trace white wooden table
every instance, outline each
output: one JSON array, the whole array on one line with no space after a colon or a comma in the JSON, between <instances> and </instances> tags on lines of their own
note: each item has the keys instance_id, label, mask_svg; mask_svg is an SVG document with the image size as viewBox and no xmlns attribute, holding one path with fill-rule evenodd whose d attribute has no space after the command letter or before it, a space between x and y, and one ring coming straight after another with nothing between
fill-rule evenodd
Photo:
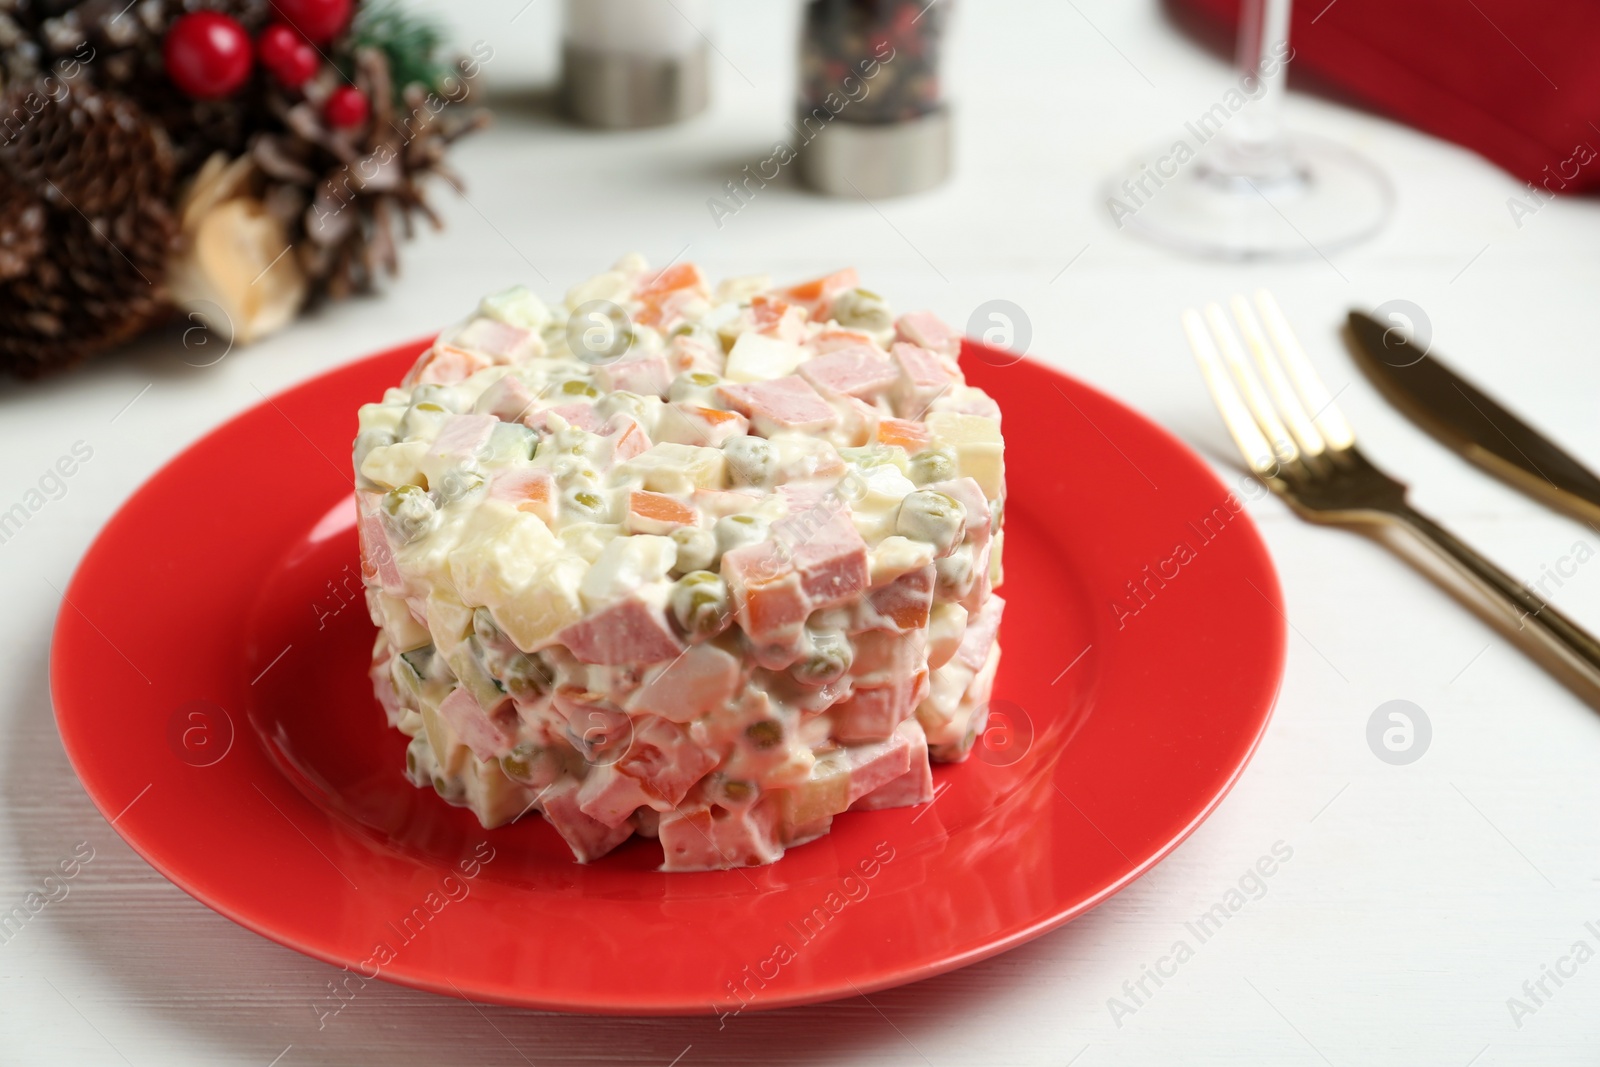
<instances>
[{"instance_id":1,"label":"white wooden table","mask_svg":"<svg viewBox=\"0 0 1600 1067\"><path fill-rule=\"evenodd\" d=\"M1492 632L1369 540L1297 522L1272 498L1251 504L1282 572L1293 630L1283 697L1257 757L1217 813L1147 878L1068 927L994 960L873 998L735 1019L590 1019L481 1007L375 982L320 1033L315 1008L335 970L266 941L199 905L135 857L90 805L68 766L52 721L45 663L58 595L96 531L138 484L196 436L269 394L359 354L430 331L460 315L481 293L520 279L553 294L634 247L661 263L684 252L717 275L762 270L792 278L851 263L901 307L929 306L959 325L982 302L1003 296L1027 310L1035 354L1113 393L1181 434L1237 480L1229 444L1194 372L1175 319L1185 305L1265 282L1275 289L1374 456L1417 486L1417 500L1518 574L1570 573L1545 587L1575 616L1600 626L1600 565L1571 562L1600 548L1600 533L1557 516L1477 473L1400 419L1355 372L1333 332L1348 307L1406 298L1427 310L1437 350L1578 452L1598 462L1600 215L1593 203L1556 201L1517 228L1505 203L1520 185L1467 152L1366 114L1296 95L1292 120L1370 153L1398 184L1398 215L1378 241L1331 259L1268 267L1219 266L1173 258L1115 232L1101 204L1101 179L1216 100L1231 74L1166 24L1153 2L968 2L958 19L959 176L934 195L878 205L826 201L774 184L718 229L705 204L743 165L765 158L793 97L793 5L720 3L714 113L680 129L601 137L553 123L530 91L554 77L555 0L435 3L463 42L489 41L498 124L458 152L471 200L437 196L449 228L407 248L405 276L383 297L329 309L208 369L188 367L174 335L73 375L0 394L0 506L9 506L79 440L94 454L22 531L0 546L0 910L8 910L65 859L93 851L67 893L0 945L0 1064L749 1064L1435 1064L1592 1063L1600 1034L1600 962L1570 958L1577 942L1600 949L1600 719ZM1220 932L1138 1002L1126 991L1277 842L1293 855ZM1406 767L1381 762L1365 740L1372 711L1393 698L1417 703L1433 724L1427 755Z\"/></svg>"}]
</instances>

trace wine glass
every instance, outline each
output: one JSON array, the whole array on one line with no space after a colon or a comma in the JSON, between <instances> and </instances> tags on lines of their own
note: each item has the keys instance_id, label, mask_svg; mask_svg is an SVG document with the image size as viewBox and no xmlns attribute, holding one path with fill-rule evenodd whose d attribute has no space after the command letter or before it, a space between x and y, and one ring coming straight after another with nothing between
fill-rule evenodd
<instances>
[{"instance_id":1,"label":"wine glass","mask_svg":"<svg viewBox=\"0 0 1600 1067\"><path fill-rule=\"evenodd\" d=\"M1108 207L1118 228L1190 254L1225 259L1282 258L1321 255L1371 237L1381 229L1392 211L1393 190L1385 174L1359 154L1325 138L1284 129L1280 114L1288 63L1293 58L1288 39L1291 0L1242 0L1237 55L1238 83L1187 124L1178 139L1156 150L1136 169L1112 179L1108 191Z\"/></svg>"}]
</instances>

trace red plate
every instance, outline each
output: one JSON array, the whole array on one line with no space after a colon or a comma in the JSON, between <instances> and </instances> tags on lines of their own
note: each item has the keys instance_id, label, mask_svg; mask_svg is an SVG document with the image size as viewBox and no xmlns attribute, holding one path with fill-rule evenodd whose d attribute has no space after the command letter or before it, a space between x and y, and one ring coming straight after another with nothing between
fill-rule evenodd
<instances>
[{"instance_id":1,"label":"red plate","mask_svg":"<svg viewBox=\"0 0 1600 1067\"><path fill-rule=\"evenodd\" d=\"M138 853L192 896L250 929L311 956L421 989L537 1008L606 1013L695 1013L752 1010L826 1000L929 977L1021 944L1105 900L1177 845L1221 799L1250 756L1269 716L1285 657L1279 585L1258 533L1225 487L1177 440L1118 403L1043 366L973 345L963 355L968 374L1004 408L1009 472L1005 648L989 735L971 760L935 770L938 797L930 807L841 815L830 834L761 869L669 875L658 872L659 846L639 840L591 866L577 866L551 828L536 818L493 831L402 778L404 738L386 726L365 677L374 630L362 604L348 470L356 407L399 379L422 346L413 343L327 374L246 412L186 451L148 482L109 523L75 574L55 632L51 684L64 746L93 800Z\"/></svg>"}]
</instances>

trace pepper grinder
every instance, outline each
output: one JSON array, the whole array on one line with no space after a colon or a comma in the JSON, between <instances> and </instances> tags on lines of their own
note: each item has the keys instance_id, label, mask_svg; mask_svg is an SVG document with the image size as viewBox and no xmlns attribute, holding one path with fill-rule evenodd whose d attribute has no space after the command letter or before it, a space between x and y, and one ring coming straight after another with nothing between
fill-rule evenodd
<instances>
[{"instance_id":1,"label":"pepper grinder","mask_svg":"<svg viewBox=\"0 0 1600 1067\"><path fill-rule=\"evenodd\" d=\"M800 178L815 190L835 196L893 197L923 191L942 183L950 174L952 153L951 117L940 75L942 37L953 0L928 5L924 0L808 0L805 8L800 61L801 78L799 110L795 131L803 141L797 152Z\"/></svg>"},{"instance_id":2,"label":"pepper grinder","mask_svg":"<svg viewBox=\"0 0 1600 1067\"><path fill-rule=\"evenodd\" d=\"M563 104L568 114L581 124L610 129L628 129L664 125L686 120L704 110L708 103L708 45L699 28L709 23L711 0L567 0L565 8L562 81Z\"/></svg>"}]
</instances>

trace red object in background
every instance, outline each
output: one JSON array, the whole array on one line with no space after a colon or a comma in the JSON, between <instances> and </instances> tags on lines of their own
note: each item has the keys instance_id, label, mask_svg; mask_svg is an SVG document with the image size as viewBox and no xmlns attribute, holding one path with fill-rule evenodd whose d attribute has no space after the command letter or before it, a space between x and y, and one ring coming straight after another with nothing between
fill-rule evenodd
<instances>
[{"instance_id":1,"label":"red object in background","mask_svg":"<svg viewBox=\"0 0 1600 1067\"><path fill-rule=\"evenodd\" d=\"M1001 661L989 729L966 763L936 767L937 799L922 807L841 814L829 834L762 868L664 875L657 843L636 839L595 864L578 865L553 829L536 815L494 830L404 778L405 736L387 725L368 676L373 630L362 595L348 454L356 407L401 379L427 341L344 366L248 410L180 454L127 500L86 553L61 604L51 654L52 695L64 747L94 803L147 862L199 900L267 938L359 973L451 995L558 1010L616 1013L704 1013L758 1010L870 992L970 964L1051 930L1125 887L1189 835L1235 782L1265 728L1283 669L1286 631L1279 583L1256 528L1233 493L1184 445L1128 408L1042 364L967 342L961 365L1006 411L1009 468ZM294 472L267 503L241 459Z\"/></svg>"},{"instance_id":2,"label":"red object in background","mask_svg":"<svg viewBox=\"0 0 1600 1067\"><path fill-rule=\"evenodd\" d=\"M370 112L370 106L367 96L360 89L346 84L337 88L330 94L324 105L324 117L332 127L348 129L358 127L366 122Z\"/></svg>"},{"instance_id":3,"label":"red object in background","mask_svg":"<svg viewBox=\"0 0 1600 1067\"><path fill-rule=\"evenodd\" d=\"M339 35L349 23L352 5L351 0L275 0L273 6L284 19L314 44L326 44Z\"/></svg>"},{"instance_id":4,"label":"red object in background","mask_svg":"<svg viewBox=\"0 0 1600 1067\"><path fill-rule=\"evenodd\" d=\"M163 44L164 67L169 77L178 88L191 97L206 99L225 97L240 89L249 78L252 65L252 48L248 35L236 20L221 14L202 11L181 16L169 29Z\"/></svg>"},{"instance_id":5,"label":"red object in background","mask_svg":"<svg viewBox=\"0 0 1600 1067\"><path fill-rule=\"evenodd\" d=\"M298 88L313 76L322 64L316 49L291 27L283 23L275 23L262 30L257 42L257 52L262 65L271 72L279 82L289 88Z\"/></svg>"},{"instance_id":6,"label":"red object in background","mask_svg":"<svg viewBox=\"0 0 1600 1067\"><path fill-rule=\"evenodd\" d=\"M1524 181L1563 193L1600 187L1600 66L1593 57L1600 38L1600 5L1561 0L1304 0L1294 5L1290 35L1295 67L1312 73L1375 108L1430 133L1471 148ZM1168 0L1176 8L1237 29L1240 0Z\"/></svg>"}]
</instances>

